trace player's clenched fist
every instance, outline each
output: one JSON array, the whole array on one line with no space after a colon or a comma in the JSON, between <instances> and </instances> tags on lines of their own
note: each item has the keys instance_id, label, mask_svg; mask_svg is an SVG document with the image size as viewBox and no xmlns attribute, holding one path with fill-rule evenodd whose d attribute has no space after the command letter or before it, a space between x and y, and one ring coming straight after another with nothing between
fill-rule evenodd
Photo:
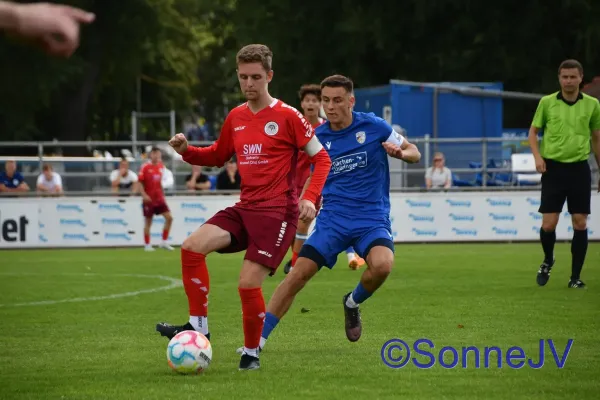
<instances>
[{"instance_id":1,"label":"player's clenched fist","mask_svg":"<svg viewBox=\"0 0 600 400\"><path fill-rule=\"evenodd\" d=\"M308 222L312 221L315 217L316 213L316 209L314 204L310 201L304 199L300 201L299 206L299 219L303 221L304 222Z\"/></svg>"},{"instance_id":2,"label":"player's clenched fist","mask_svg":"<svg viewBox=\"0 0 600 400\"><path fill-rule=\"evenodd\" d=\"M389 155L395 158L402 159L403 153L401 147L392 143L385 142L382 144L386 151Z\"/></svg>"},{"instance_id":3,"label":"player's clenched fist","mask_svg":"<svg viewBox=\"0 0 600 400\"><path fill-rule=\"evenodd\" d=\"M187 139L186 138L184 134L180 133L178 133L169 141L169 145L178 153L181 155L186 152L188 145Z\"/></svg>"}]
</instances>

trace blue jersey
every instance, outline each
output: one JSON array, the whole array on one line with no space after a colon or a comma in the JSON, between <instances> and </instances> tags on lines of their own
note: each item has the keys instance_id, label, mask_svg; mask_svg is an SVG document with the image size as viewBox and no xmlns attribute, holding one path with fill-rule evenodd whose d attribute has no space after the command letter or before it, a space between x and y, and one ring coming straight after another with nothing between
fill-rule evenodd
<instances>
[{"instance_id":1,"label":"blue jersey","mask_svg":"<svg viewBox=\"0 0 600 400\"><path fill-rule=\"evenodd\" d=\"M8 188L15 189L19 187L20 184L24 182L24 178L21 173L15 171L12 177L8 177L6 173L7 172L1 172L0 175L0 184L2 184L6 187Z\"/></svg>"},{"instance_id":2,"label":"blue jersey","mask_svg":"<svg viewBox=\"0 0 600 400\"><path fill-rule=\"evenodd\" d=\"M323 198L323 210L351 216L360 215L383 216L388 218L390 211L390 202L389 198L390 182L388 155L381 143L388 141L398 144L402 143L403 138L384 120L371 113L352 112L353 121L350 126L342 130L336 131L332 130L328 121L315 129L316 135L327 151L332 162L331 169L322 192Z\"/></svg>"},{"instance_id":3,"label":"blue jersey","mask_svg":"<svg viewBox=\"0 0 600 400\"><path fill-rule=\"evenodd\" d=\"M389 190L390 184L388 156L382 144L387 141L400 145L404 140L386 121L370 113L352 112L352 123L348 128L337 131L332 130L329 121L315 129L316 135L327 151L332 162L332 166L323 190L323 207L318 214L314 228L304 245L306 256L313 259L319 266L333 267L337 260L337 255L349 246L353 246L361 257L366 258L372 246L386 246L393 251L393 236L391 231Z\"/></svg>"}]
</instances>

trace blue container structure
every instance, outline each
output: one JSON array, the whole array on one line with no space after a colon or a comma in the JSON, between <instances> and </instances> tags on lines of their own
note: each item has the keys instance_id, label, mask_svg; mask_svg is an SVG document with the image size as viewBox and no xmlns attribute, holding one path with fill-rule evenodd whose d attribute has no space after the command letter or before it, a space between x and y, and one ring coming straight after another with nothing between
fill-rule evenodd
<instances>
[{"instance_id":1,"label":"blue container structure","mask_svg":"<svg viewBox=\"0 0 600 400\"><path fill-rule=\"evenodd\" d=\"M427 135L433 138L501 138L503 133L503 103L500 97L464 94L455 89L464 88L498 91L503 91L503 84L499 82L457 82L417 83L393 80L387 85L355 90L356 103L355 111L370 112L404 128L409 138L421 138ZM430 145L431 152L440 151L445 154L446 164L449 168L476 168L482 165L482 143L441 143ZM488 167L501 167L503 163L502 143L488 143L487 154ZM454 176L455 184L476 185L481 181L481 174L473 173ZM408 178L409 187L425 181L422 176ZM433 153L423 159L432 160ZM426 167L422 162L420 168Z\"/></svg>"}]
</instances>

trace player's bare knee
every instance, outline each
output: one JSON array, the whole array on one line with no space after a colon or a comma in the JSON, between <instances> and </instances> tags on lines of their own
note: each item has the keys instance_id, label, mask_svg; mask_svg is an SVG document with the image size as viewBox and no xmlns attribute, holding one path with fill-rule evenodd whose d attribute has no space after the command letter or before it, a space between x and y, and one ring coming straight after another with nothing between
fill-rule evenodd
<instances>
[{"instance_id":1,"label":"player's bare knee","mask_svg":"<svg viewBox=\"0 0 600 400\"><path fill-rule=\"evenodd\" d=\"M205 247L203 244L204 240L204 236L195 231L191 234L183 241L182 245L182 249L193 252L201 253L206 254L202 252L205 251Z\"/></svg>"},{"instance_id":2,"label":"player's bare knee","mask_svg":"<svg viewBox=\"0 0 600 400\"><path fill-rule=\"evenodd\" d=\"M189 251L200 253L207 255L215 251L225 248L231 244L231 234L228 232L216 226L208 224L204 224L186 238L182 244L182 248Z\"/></svg>"},{"instance_id":3,"label":"player's bare knee","mask_svg":"<svg viewBox=\"0 0 600 400\"><path fill-rule=\"evenodd\" d=\"M556 225L554 224L542 224L542 230L544 230L546 232L551 232L555 231L556 227Z\"/></svg>"},{"instance_id":4,"label":"player's bare knee","mask_svg":"<svg viewBox=\"0 0 600 400\"><path fill-rule=\"evenodd\" d=\"M260 264L260 263L245 259L243 263L239 278L239 288L251 288L262 287L262 284L265 278L270 274L272 270L264 265Z\"/></svg>"},{"instance_id":5,"label":"player's bare knee","mask_svg":"<svg viewBox=\"0 0 600 400\"><path fill-rule=\"evenodd\" d=\"M583 214L573 214L572 217L572 221L573 229L576 230L583 230L587 229L587 215Z\"/></svg>"},{"instance_id":6,"label":"player's bare knee","mask_svg":"<svg viewBox=\"0 0 600 400\"><path fill-rule=\"evenodd\" d=\"M394 261L393 258L386 258L388 257L378 260L374 264L372 270L373 274L380 278L387 278L392 270Z\"/></svg>"},{"instance_id":7,"label":"player's bare knee","mask_svg":"<svg viewBox=\"0 0 600 400\"><path fill-rule=\"evenodd\" d=\"M193 240L191 236L188 236L183 242L181 248L184 250L189 251L193 251L194 247Z\"/></svg>"},{"instance_id":8,"label":"player's bare knee","mask_svg":"<svg viewBox=\"0 0 600 400\"><path fill-rule=\"evenodd\" d=\"M555 230L557 225L559 221L559 216L554 214L545 214L543 215L542 224L542 229L547 232L551 232Z\"/></svg>"},{"instance_id":9,"label":"player's bare knee","mask_svg":"<svg viewBox=\"0 0 600 400\"><path fill-rule=\"evenodd\" d=\"M261 286L261 282L257 282L257 281L254 277L248 276L240 276L238 287L244 289L259 287Z\"/></svg>"},{"instance_id":10,"label":"player's bare knee","mask_svg":"<svg viewBox=\"0 0 600 400\"><path fill-rule=\"evenodd\" d=\"M171 222L172 224L173 219L172 214L168 213L170 214L166 214L164 215L165 221L165 222L170 224Z\"/></svg>"},{"instance_id":11,"label":"player's bare knee","mask_svg":"<svg viewBox=\"0 0 600 400\"><path fill-rule=\"evenodd\" d=\"M384 278L388 276L391 272L394 262L394 254L391 249L385 246L374 246L371 250L367 255L367 263L368 267L373 275L380 278Z\"/></svg>"}]
</instances>

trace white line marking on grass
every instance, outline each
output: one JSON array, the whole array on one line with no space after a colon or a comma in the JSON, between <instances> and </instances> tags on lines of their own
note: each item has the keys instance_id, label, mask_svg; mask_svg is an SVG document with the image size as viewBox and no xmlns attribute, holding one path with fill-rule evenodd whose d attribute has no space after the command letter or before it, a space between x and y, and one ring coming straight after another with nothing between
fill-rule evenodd
<instances>
[{"instance_id":1,"label":"white line marking on grass","mask_svg":"<svg viewBox=\"0 0 600 400\"><path fill-rule=\"evenodd\" d=\"M67 273L53 274L31 273L4 273L0 272L0 275L25 276L28 275L65 275L88 276L113 276L156 279L167 281L169 284L165 286L122 293L100 296L82 297L69 299L40 301L11 304L0 304L0 308L46 305L50 305L64 303L85 302L89 301L108 300L120 298L137 296L141 294L154 293L174 289L182 286L182 283L180 279L159 275L124 274L106 274L84 273Z\"/></svg>"}]
</instances>

